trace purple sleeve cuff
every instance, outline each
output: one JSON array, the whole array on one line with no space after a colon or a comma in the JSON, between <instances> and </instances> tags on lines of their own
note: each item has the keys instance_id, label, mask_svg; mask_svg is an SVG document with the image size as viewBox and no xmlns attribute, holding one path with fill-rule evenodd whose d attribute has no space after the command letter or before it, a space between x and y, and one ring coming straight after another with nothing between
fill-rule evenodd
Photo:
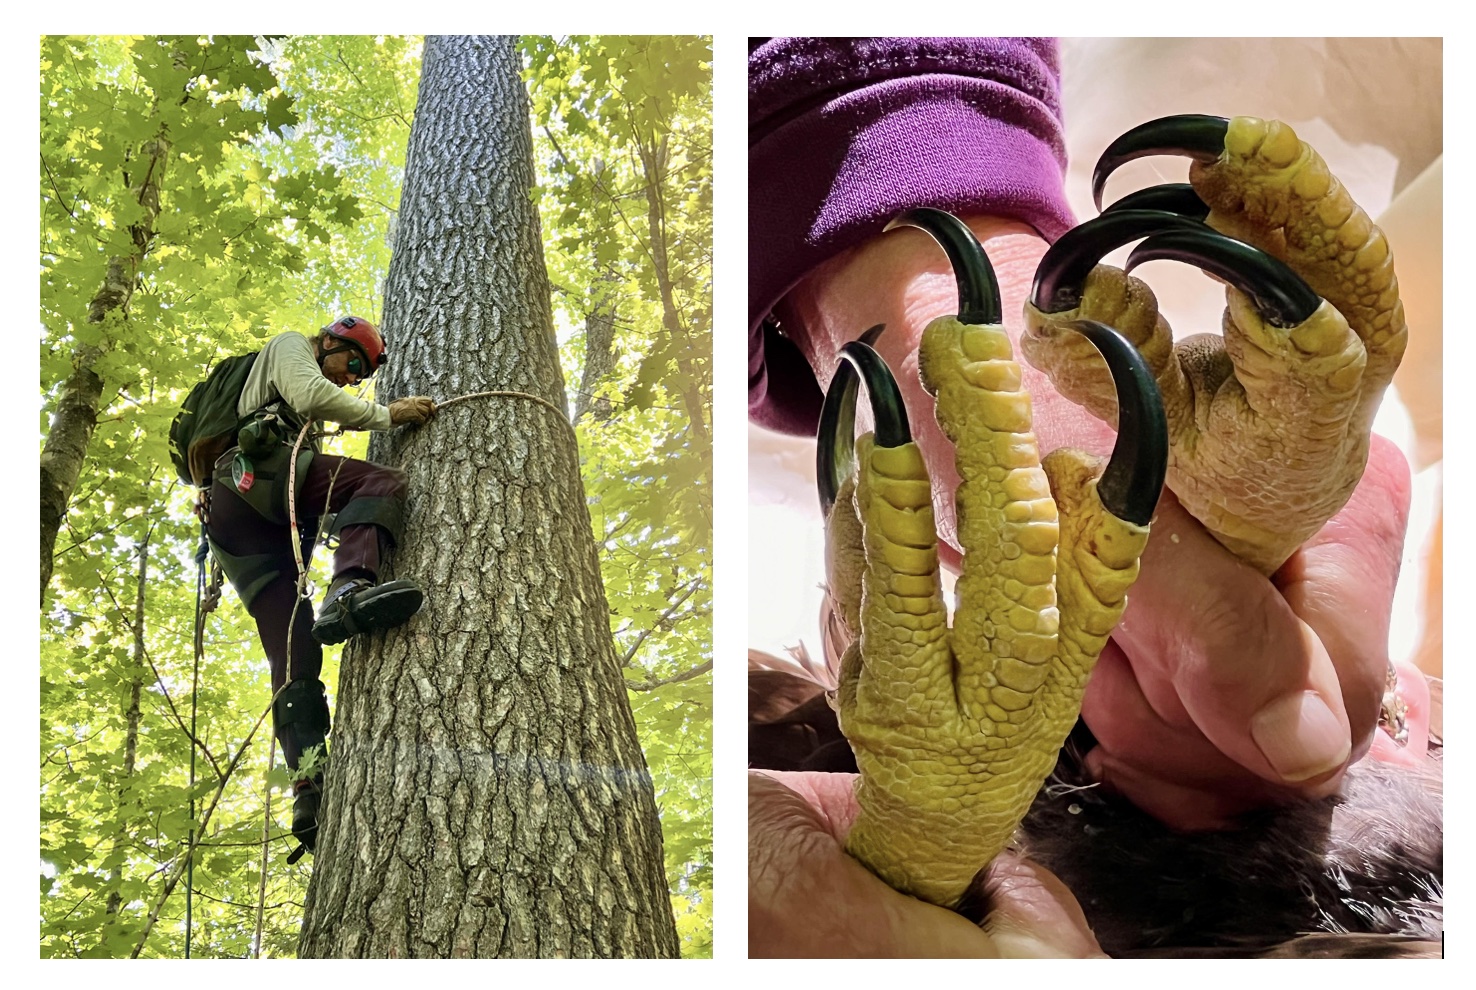
<instances>
[{"instance_id":1,"label":"purple sleeve cuff","mask_svg":"<svg viewBox=\"0 0 1476 990\"><path fill-rule=\"evenodd\" d=\"M777 302L816 265L876 235L895 214L915 206L932 206L960 214L990 214L1028 223L1052 242L1074 223L1064 193L1065 150L1060 117L1059 72L1056 43L1051 39L941 38L872 39L767 39L750 52L749 237L750 419L789 433L813 433L818 416L821 392L795 344L762 323Z\"/></svg>"}]
</instances>

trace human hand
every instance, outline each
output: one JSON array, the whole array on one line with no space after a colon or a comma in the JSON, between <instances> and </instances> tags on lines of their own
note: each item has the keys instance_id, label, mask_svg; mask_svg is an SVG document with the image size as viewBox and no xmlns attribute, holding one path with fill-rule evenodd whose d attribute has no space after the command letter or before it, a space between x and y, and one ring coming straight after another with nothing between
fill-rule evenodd
<instances>
[{"instance_id":1,"label":"human hand","mask_svg":"<svg viewBox=\"0 0 1476 990\"><path fill-rule=\"evenodd\" d=\"M388 405L393 426L408 423L423 424L435 416L436 406L433 400L427 397L408 397L394 400Z\"/></svg>"},{"instance_id":2,"label":"human hand","mask_svg":"<svg viewBox=\"0 0 1476 990\"><path fill-rule=\"evenodd\" d=\"M1362 757L1373 743L1386 674L1390 607L1402 552L1410 483L1403 457L1390 442L1375 436L1365 476L1344 509L1306 543L1269 580L1225 550L1165 491L1126 612L1089 681L1082 713L1099 744L1085 759L1092 776L1171 826L1187 829L1221 827L1249 809L1332 793L1349 765ZM1388 745L1383 757L1410 759L1425 753L1424 679L1401 674L1402 687L1411 705L1409 744L1401 749Z\"/></svg>"},{"instance_id":3,"label":"human hand","mask_svg":"<svg viewBox=\"0 0 1476 990\"><path fill-rule=\"evenodd\" d=\"M1223 824L1227 816L1264 804L1330 792L1348 763L1364 752L1374 731L1384 679L1388 617L1408 503L1408 472L1393 446L1375 441L1364 479L1343 511L1269 579L1240 563L1214 541L1166 494L1124 621L1088 686L1084 711L1090 726L1111 741L1088 762L1109 784L1172 825L1186 828ZM953 451L932 417L932 402L917 380L917 343L929 319L957 309L956 283L945 259L921 232L898 231L834 258L789 294L778 315L817 368L824 384L833 371L838 347L878 321L889 325L875 345L896 374L933 481L943 563L957 568ZM1029 228L994 218L972 218L999 279L1007 328L1017 343L1024 300L1045 245ZM1103 456L1111 450L1113 431L1058 394L1041 373L1025 365L1022 378L1033 399L1035 431L1043 452L1070 444ZM1314 736L1288 736L1277 757L1292 780L1276 770L1256 742L1276 733L1264 719L1254 731L1250 717L1275 699L1302 694L1313 689L1331 713L1330 743L1319 755ZM1132 700L1135 689L1140 703L1127 714L1113 705ZM1145 712L1157 713L1156 721L1137 729Z\"/></svg>"},{"instance_id":4,"label":"human hand","mask_svg":"<svg viewBox=\"0 0 1476 990\"><path fill-rule=\"evenodd\" d=\"M849 774L765 772L749 774L749 957L1081 957L1102 955L1075 900L1056 877L1036 865L1007 853L992 866L989 881L993 909L983 929L956 913L896 892L843 852L844 840L858 811L853 793L856 778Z\"/></svg>"}]
</instances>

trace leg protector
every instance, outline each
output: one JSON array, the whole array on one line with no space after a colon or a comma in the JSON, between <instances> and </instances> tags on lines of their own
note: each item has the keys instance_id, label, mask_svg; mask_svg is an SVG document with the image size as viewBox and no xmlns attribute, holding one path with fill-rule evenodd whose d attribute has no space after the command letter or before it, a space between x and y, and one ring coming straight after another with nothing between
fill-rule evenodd
<instances>
[{"instance_id":1,"label":"leg protector","mask_svg":"<svg viewBox=\"0 0 1476 990\"><path fill-rule=\"evenodd\" d=\"M293 749L300 753L311 746L323 745L330 726L330 715L325 686L319 680L297 680L289 683L276 699L272 710L278 739L283 739L289 754L289 765L295 770L298 762ZM288 748L285 738L289 731L298 745Z\"/></svg>"},{"instance_id":2,"label":"leg protector","mask_svg":"<svg viewBox=\"0 0 1476 990\"><path fill-rule=\"evenodd\" d=\"M327 757L326 735L330 727L330 714L324 686L320 681L298 680L289 683L277 698L272 710L278 736L282 740L289 767L296 770L299 763L299 754L314 746L321 747L322 757ZM309 852L315 847L318 829L323 777L323 769L321 761L312 777L299 780L294 784L292 833Z\"/></svg>"},{"instance_id":3,"label":"leg protector","mask_svg":"<svg viewBox=\"0 0 1476 990\"><path fill-rule=\"evenodd\" d=\"M352 499L335 516L328 529L328 536L338 536L345 527L370 524L378 526L389 538L393 547L399 544L403 528L403 499L387 496L360 496Z\"/></svg>"}]
</instances>

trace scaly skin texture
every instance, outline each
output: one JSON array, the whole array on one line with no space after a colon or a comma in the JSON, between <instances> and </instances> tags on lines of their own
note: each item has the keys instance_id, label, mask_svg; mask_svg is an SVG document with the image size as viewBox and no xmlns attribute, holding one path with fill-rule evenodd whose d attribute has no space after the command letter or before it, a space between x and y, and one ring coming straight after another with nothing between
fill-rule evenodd
<instances>
[{"instance_id":1,"label":"scaly skin texture","mask_svg":"<svg viewBox=\"0 0 1476 990\"><path fill-rule=\"evenodd\" d=\"M1222 336L1196 335L1175 343L1147 285L1117 269L1100 264L1088 278L1080 307L1069 312L1045 314L1026 304L1025 358L1049 375L1059 391L1110 423L1116 418L1115 392L1092 346L1058 325L1084 317L1114 326L1139 348L1159 383L1170 428L1169 488L1221 543L1264 573L1271 573L1345 504L1365 469L1372 418L1404 350L1407 333L1388 243L1312 149L1281 123L1242 116L1230 121L1222 157L1211 163L1194 162L1189 176L1197 193L1211 208L1208 225L1283 259L1323 298L1324 303L1305 323L1287 330L1264 323L1243 294L1229 287Z\"/></svg>"},{"instance_id":2,"label":"scaly skin texture","mask_svg":"<svg viewBox=\"0 0 1476 990\"><path fill-rule=\"evenodd\" d=\"M1088 674L1122 612L1147 536L1147 528L1123 522L1104 509L1095 490L1099 461L1076 451L1056 451L1041 464L1031 426L1031 408L1004 328L966 325L946 316L927 327L919 350L923 382L937 397L937 421L958 449L960 537L965 553L954 626L950 631L941 595L930 482L918 447L877 448L870 433L857 441L859 467L855 495L843 488L829 524L832 586L839 611L859 634L842 661L837 699L841 726L857 755L859 814L846 849L894 888L943 906L955 906L977 872L1004 848L1050 768L1077 715Z\"/></svg>"}]
</instances>

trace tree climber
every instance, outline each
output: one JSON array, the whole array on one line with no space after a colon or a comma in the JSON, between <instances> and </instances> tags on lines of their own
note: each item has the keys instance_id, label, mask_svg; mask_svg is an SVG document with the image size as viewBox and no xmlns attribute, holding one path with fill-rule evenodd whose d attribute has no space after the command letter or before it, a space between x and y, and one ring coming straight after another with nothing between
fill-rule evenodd
<instances>
[{"instance_id":1,"label":"tree climber","mask_svg":"<svg viewBox=\"0 0 1476 990\"><path fill-rule=\"evenodd\" d=\"M200 488L200 506L211 551L255 621L271 669L274 727L288 766L296 771L303 753L316 746L324 756L330 720L325 688L321 681L322 646L340 643L355 634L396 627L411 618L422 605L422 590L407 578L379 584L382 557L400 538L406 482L397 469L317 452L315 443L304 443L297 455L295 490L297 535L304 563L309 559L322 514L333 516L326 534L338 537L332 582L316 617L299 603L286 470L296 438L306 423L328 419L348 429L387 430L402 424L427 422L437 411L428 397L406 397L382 406L339 391L342 387L366 380L387 361L387 348L374 324L349 315L323 328L315 339L291 330L275 337L258 353L220 363L218 373L231 372L221 394L237 394L231 382L245 378L234 409L238 429L226 435L236 444L212 459L207 438L184 444L190 477ZM307 851L315 848L323 775L321 760L313 773L294 782L293 833Z\"/></svg>"}]
</instances>

